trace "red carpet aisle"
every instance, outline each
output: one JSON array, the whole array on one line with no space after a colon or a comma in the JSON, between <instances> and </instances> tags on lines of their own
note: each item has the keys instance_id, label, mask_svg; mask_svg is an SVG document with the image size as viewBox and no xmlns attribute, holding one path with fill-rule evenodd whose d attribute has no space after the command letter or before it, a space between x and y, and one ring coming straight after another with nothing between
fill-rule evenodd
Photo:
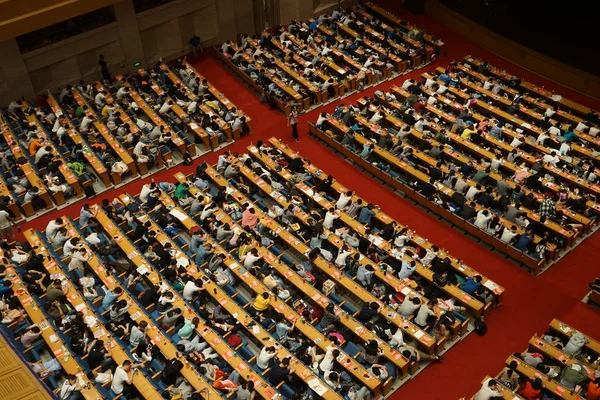
<instances>
[{"instance_id":1,"label":"red carpet aisle","mask_svg":"<svg viewBox=\"0 0 600 400\"><path fill-rule=\"evenodd\" d=\"M505 287L506 293L504 304L493 312L488 322L489 330L485 337L470 336L450 351L444 362L430 367L404 386L393 398L414 399L455 399L473 394L479 386L480 380L487 374L493 375L500 371L505 360L510 353L523 349L533 332L543 332L552 318L557 317L593 336L597 334L600 323L600 314L579 301L587 291L587 282L598 274L598 269L594 267L593 258L600 248L600 235L588 240L542 276L536 278L457 232L430 214L416 208L384 187L377 184L315 140L305 135L307 122L316 120L319 111L332 111L340 102L353 103L360 95L352 96L300 117L301 143L293 143L283 115L259 103L258 97L230 72L222 67L207 51L208 55L195 64L204 76L253 119L254 134L227 148L231 151L244 152L246 146L260 139L265 140L274 135L283 138L295 149L369 201L379 205L395 219L409 226ZM474 46L424 17L418 17L419 25L443 38L447 44L442 57L432 68L471 53L537 83L552 87L551 83ZM22 225L23 230L30 228L44 229L48 221L63 214L77 218L82 202ZM105 198L111 199L124 191L136 194L144 183L150 181L149 177L134 182L122 188L104 193L89 202L99 202ZM561 88L560 92L568 98L596 107L598 103ZM153 176L156 182L171 180L176 169L162 172ZM217 154L210 154L199 161L216 162ZM193 172L194 167L177 167L187 174ZM376 89L384 90L392 84L387 82ZM397 5L390 1L386 7L391 10ZM422 70L408 75L417 79ZM370 95L376 90L372 88L364 94ZM393 83L399 84L406 76ZM408 16L411 21L417 18Z\"/></svg>"}]
</instances>

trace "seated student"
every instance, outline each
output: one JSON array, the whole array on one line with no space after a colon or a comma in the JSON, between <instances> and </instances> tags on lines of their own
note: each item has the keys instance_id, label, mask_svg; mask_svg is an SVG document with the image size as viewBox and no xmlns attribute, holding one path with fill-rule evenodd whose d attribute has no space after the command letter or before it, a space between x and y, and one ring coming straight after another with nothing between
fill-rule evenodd
<instances>
[{"instance_id":1,"label":"seated student","mask_svg":"<svg viewBox=\"0 0 600 400\"><path fill-rule=\"evenodd\" d=\"M460 288L462 290L466 293L472 295L475 291L475 290L481 286L482 278L480 275L476 275L473 277L469 276L464 284L461 285Z\"/></svg>"},{"instance_id":2,"label":"seated student","mask_svg":"<svg viewBox=\"0 0 600 400\"><path fill-rule=\"evenodd\" d=\"M493 379L491 379L484 383L479 391L475 394L474 400L490 400L495 398L501 396L500 388L497 381Z\"/></svg>"},{"instance_id":3,"label":"seated student","mask_svg":"<svg viewBox=\"0 0 600 400\"><path fill-rule=\"evenodd\" d=\"M528 400L532 400L539 399L541 395L543 386L542 380L540 378L536 378L532 381L524 377L519 378L520 384L519 389L515 392L522 397Z\"/></svg>"}]
</instances>

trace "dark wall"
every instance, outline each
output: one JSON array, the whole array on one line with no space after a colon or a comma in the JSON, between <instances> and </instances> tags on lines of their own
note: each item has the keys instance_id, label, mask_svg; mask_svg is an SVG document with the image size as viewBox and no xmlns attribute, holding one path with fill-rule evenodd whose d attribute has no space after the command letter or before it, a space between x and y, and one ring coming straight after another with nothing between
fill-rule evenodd
<instances>
[{"instance_id":1,"label":"dark wall","mask_svg":"<svg viewBox=\"0 0 600 400\"><path fill-rule=\"evenodd\" d=\"M440 2L479 24L531 49L562 62L600 77L600 30L597 20L598 15L596 2L592 0L578 0L562 1L550 0L544 1L538 0L440 0Z\"/></svg>"}]
</instances>

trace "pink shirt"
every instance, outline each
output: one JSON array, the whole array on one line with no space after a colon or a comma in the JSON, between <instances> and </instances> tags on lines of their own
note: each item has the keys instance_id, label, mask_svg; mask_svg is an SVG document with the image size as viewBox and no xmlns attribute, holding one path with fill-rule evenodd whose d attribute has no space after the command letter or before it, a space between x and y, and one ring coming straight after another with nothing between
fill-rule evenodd
<instances>
[{"instance_id":1,"label":"pink shirt","mask_svg":"<svg viewBox=\"0 0 600 400\"><path fill-rule=\"evenodd\" d=\"M242 215L242 224L241 222L242 227L246 227L246 226L252 229L257 225L259 217L256 213L251 213L249 208L248 210L244 211Z\"/></svg>"}]
</instances>

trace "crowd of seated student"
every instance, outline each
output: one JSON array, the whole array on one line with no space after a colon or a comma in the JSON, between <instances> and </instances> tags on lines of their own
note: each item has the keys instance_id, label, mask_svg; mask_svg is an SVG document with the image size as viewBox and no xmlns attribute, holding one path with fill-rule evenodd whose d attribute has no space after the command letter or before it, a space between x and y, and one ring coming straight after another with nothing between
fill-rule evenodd
<instances>
[{"instance_id":1,"label":"crowd of seated student","mask_svg":"<svg viewBox=\"0 0 600 400\"><path fill-rule=\"evenodd\" d=\"M481 61L469 57L466 62L452 62L446 72L456 71L463 66L465 70L473 68L479 74L485 76L483 83L484 89L494 88L493 92L513 101L514 105L525 103L530 107L534 107L543 113L543 119L536 121L543 130L552 127L560 128L560 122L567 122L573 130L572 122L577 122L575 130L595 137L600 131L600 118L597 112L592 108L585 114L575 111L571 111L568 107L561 105L562 96L553 94L547 99L539 99L544 87L533 90L533 95L527 94L532 90L522 87L522 79L516 76L508 76L502 72L502 76L496 76L496 69L486 61ZM517 108L513 114L521 114L521 110ZM561 115L561 111L572 116Z\"/></svg>"},{"instance_id":2,"label":"crowd of seated student","mask_svg":"<svg viewBox=\"0 0 600 400\"><path fill-rule=\"evenodd\" d=\"M8 105L6 115L22 146L28 150L31 161L38 170L43 171L43 180L51 193L61 192L66 196L72 195L73 191L60 171L65 165L83 182L95 178L94 172L86 158L86 152L93 151L96 157L114 173L125 174L129 169L99 131L96 122L104 124L112 136L134 157L136 162L152 166L161 153L177 149L171 138L187 131L190 122L195 122L204 129L209 136L216 136L221 143L226 140L216 120L221 118L229 124L233 130L239 130L242 135L250 132L245 115L234 108L228 108L208 90L208 82L197 77L192 67L178 60L172 67L187 89L167 77L168 70L159 63L144 76L133 76L98 85L86 84L82 81L76 86L68 85L60 91L57 100L64 114L58 116L45 101L35 107L21 100L15 100ZM36 210L46 208L44 201L37 196L12 152L3 146L3 150L0 154L2 171L9 189L17 196L24 196L24 202L31 201ZM129 90L135 90L167 125L168 129L153 121L145 113L142 106L133 100ZM152 90L150 78L159 83L169 97L168 102ZM170 109L175 102L185 111L186 116L183 120ZM84 141L76 144L67 132L74 128ZM27 117L34 114L46 133L41 132L37 125L29 123ZM206 106L215 114L210 115L201 109L202 104ZM76 92L84 98L83 104L75 100ZM192 162L187 152L183 157L186 163ZM130 117L130 122L124 122L122 113ZM198 98L189 99L188 90ZM112 97L111 102L107 98L107 94ZM199 142L197 134L194 139Z\"/></svg>"},{"instance_id":3,"label":"crowd of seated student","mask_svg":"<svg viewBox=\"0 0 600 400\"><path fill-rule=\"evenodd\" d=\"M441 128L436 131L428 127L429 121L434 119L425 108L428 101L423 95L424 87L408 79L402 87L411 94L403 102L399 102L394 92L376 93L375 99L367 99L356 106L338 105L332 116L351 128L345 135L338 136L342 144L359 153L361 157L373 160L374 143L366 143L361 146L356 146L353 133L357 133L371 140L403 161L424 171L430 175L431 181L418 184L416 188L431 200L446 207L467 220L474 220L477 226L541 259L547 241L562 247L567 243L545 226L544 222L549 219L571 230L580 231L582 226L575 222L568 220L562 211L557 209L558 204L595 220L596 212L585 203L589 200L596 200L592 194L579 194L579 189L569 186L566 180L562 181L558 198L541 183L547 156L542 157L530 168L524 165L511 177L502 168L504 159L499 151L492 160L481 158L478 163L471 159L463 163L449 157L441 159L444 144L452 145L452 141L448 136L448 132L456 132L464 139L476 141L476 137L483 130L491 133L499 122L487 119L477 125L473 123L468 108L463 109L452 126L440 124ZM583 161L582 176L592 183L595 178L594 164ZM516 235L516 227L500 225L496 214L502 216L527 230L523 235ZM438 160L436 166L423 165L415 155L419 150ZM381 125L382 130L378 132L357 122L356 115L364 116L369 123ZM391 115L402 121L402 127L383 125L385 114ZM538 213L540 217L539 222L529 220L526 214L519 210L521 206ZM455 190L451 199L443 195L435 185L440 183ZM402 104L400 109L374 104L377 98ZM317 122L317 128L328 127L327 114L322 114ZM412 137L412 129L421 133L429 144L423 146L423 142ZM526 194L524 188L533 192L543 194L543 200L539 201L530 193ZM506 158L513 163L519 155L515 150ZM492 173L503 174L502 179L495 181L488 175ZM534 245L532 235L539 235L544 240ZM475 211L475 204L495 211ZM517 184L514 189L509 188L508 180L514 180ZM378 165L385 170L390 168L384 161ZM467 179L473 180L476 184L469 187Z\"/></svg>"},{"instance_id":4,"label":"crowd of seated student","mask_svg":"<svg viewBox=\"0 0 600 400\"><path fill-rule=\"evenodd\" d=\"M519 362L523 362L545 376L549 380L553 380L567 390L578 394L588 400L598 399L600 395L600 375L597 370L598 366L598 354L592 355L583 348L588 341L585 335L578 332L574 334L567 340L555 336L551 330L542 335L542 339L550 346L560 350L567 357L572 357L569 362L563 362L559 360L532 350L513 354L514 359L509 362L496 378L483 383L482 387L479 392L475 395L474 400L482 400L498 398L503 398L501 389L513 391L523 398L528 400L541 399L557 399L561 397L544 387L544 380L541 376L531 377L519 372Z\"/></svg>"},{"instance_id":5,"label":"crowd of seated student","mask_svg":"<svg viewBox=\"0 0 600 400\"><path fill-rule=\"evenodd\" d=\"M294 215L294 210L300 209L313 203L302 198L301 194L293 184L268 171L257 162L244 155L239 158L266 182L285 196L289 196L293 205L291 210L284 210L276 204L269 204L269 214L280 220L283 226L295 227L296 234L307 243L312 250L308 256L310 260L320 256L345 270L381 300L390 304L394 308L400 307L406 317L422 315L414 321L431 331L441 323L446 324L445 318L437 318L443 311L453 311L451 319L466 320L464 307L454 304L455 299L449 299L442 289L443 285L460 283L463 290L486 303L490 299L481 283L481 277L465 280L450 271L448 259L438 257L436 248L426 252L408 245L412 237L412 232L398 228L394 222L381 230L382 237L395 243L397 250L414 258L433 269L436 274L433 282L428 282L415 274L416 262L401 261L380 252L367 237L371 231L375 232L376 228L370 224L374 206L366 203L349 202L343 193L337 203L338 211L311 207L309 223L296 225L299 221ZM417 290L422 297L407 297L401 302L393 296L396 292L384 283L374 278L374 268L359 263L361 254L376 262L384 262L388 271L402 279L406 278L416 280L420 285ZM288 166L294 175L294 182L303 182L314 186L319 194L329 196L335 195L328 189L331 179L317 184L314 177L304 167L300 159L291 162ZM341 210L356 218L366 226L366 236L362 236L338 219ZM304 263L302 270L314 275L315 285L321 284L327 279L318 270L311 267L310 263ZM276 149L260 146L261 150L270 155L276 162L288 165L285 157ZM322 228L326 228L342 239L345 244L339 248L326 240L328 236ZM235 178L249 189L251 195L257 195L258 186L244 180L243 176L238 173ZM394 329L389 326L380 331L388 341ZM365 303L364 311L368 313L370 305ZM409 307L408 303L416 303L416 307ZM265 204L271 203L265 198ZM260 234L265 234L264 227Z\"/></svg>"},{"instance_id":6,"label":"crowd of seated student","mask_svg":"<svg viewBox=\"0 0 600 400\"><path fill-rule=\"evenodd\" d=\"M405 34L398 29L384 30L383 22L374 17L370 20L364 20L357 10L366 11L360 4L356 9L335 9L331 15L325 14L314 20L304 22L294 21L286 27L277 25L272 32L252 36L242 35L237 45L226 41L220 48L221 52L230 56L233 63L264 89L266 100L276 98L286 103L294 100L268 76L274 75L305 98L310 98L313 103L315 94L283 70L278 69L274 60L282 61L293 71L323 92L327 92L330 98L335 95L334 84L358 80L358 91L362 90L366 84L366 72L381 78L383 68L394 69L390 57L397 57L414 69L419 65L412 65L413 57L420 57L421 62L427 62L428 52L438 54L439 48L431 49L420 37L407 36L417 41L405 41ZM340 33L340 25L347 27L356 32L358 38ZM370 27L380 35L382 39L375 39L365 32L365 27ZM329 71L327 64L330 60L341 67L343 71ZM364 43L366 38L376 42L377 49ZM321 24L327 31L319 30ZM349 57L352 63L344 58ZM327 74L332 73L337 76L331 76ZM242 57L245 53L249 58Z\"/></svg>"}]
</instances>

